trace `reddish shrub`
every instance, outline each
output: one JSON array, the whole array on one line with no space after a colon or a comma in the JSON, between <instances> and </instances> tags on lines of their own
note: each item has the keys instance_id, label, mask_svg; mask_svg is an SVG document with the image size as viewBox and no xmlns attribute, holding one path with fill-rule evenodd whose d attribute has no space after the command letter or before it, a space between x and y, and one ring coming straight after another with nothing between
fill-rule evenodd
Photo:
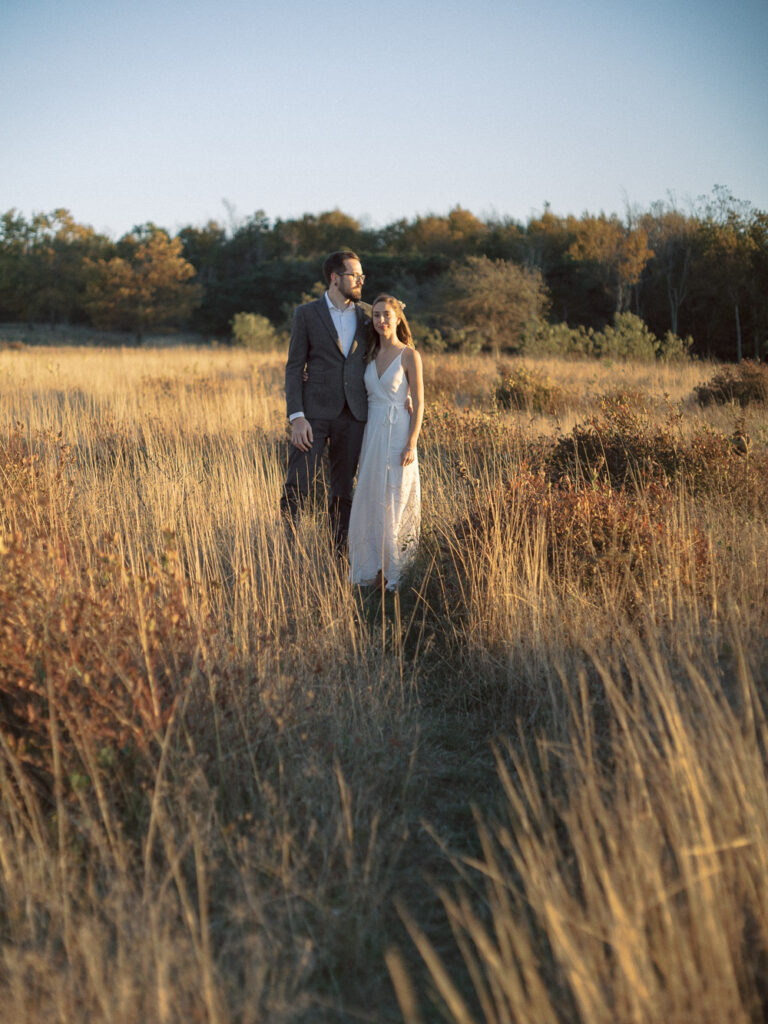
<instances>
[{"instance_id":1,"label":"reddish shrub","mask_svg":"<svg viewBox=\"0 0 768 1024\"><path fill-rule=\"evenodd\" d=\"M763 404L768 403L768 366L748 360L736 366L726 365L720 368L706 384L698 386L694 389L701 405L736 403L743 407L752 403Z\"/></svg>"},{"instance_id":2,"label":"reddish shrub","mask_svg":"<svg viewBox=\"0 0 768 1024\"><path fill-rule=\"evenodd\" d=\"M534 471L525 466L490 499L479 501L475 512L459 529L465 543L483 544L489 537L507 534L511 540L543 527L548 564L555 580L565 585L576 584L588 590L605 582L632 584L625 589L627 605L634 606L641 594L674 574L674 578L692 586L703 579L710 560L709 546L702 532L695 526L684 534L674 515L675 495L665 483L650 483L642 492L612 487L608 481L599 479L583 487L568 479L553 484L542 470Z\"/></svg>"},{"instance_id":3,"label":"reddish shrub","mask_svg":"<svg viewBox=\"0 0 768 1024\"><path fill-rule=\"evenodd\" d=\"M669 483L680 480L693 495L715 495L738 504L744 511L758 511L764 503L764 496L768 489L768 456L765 452L753 451L746 458L743 448L731 437L711 429L700 429L692 435L683 436L672 420L659 420L633 401L612 398L603 402L601 413L574 427L570 434L559 438L545 458L548 477L554 482L568 480L600 480L618 488L641 485L646 482Z\"/></svg>"},{"instance_id":4,"label":"reddish shrub","mask_svg":"<svg viewBox=\"0 0 768 1024\"><path fill-rule=\"evenodd\" d=\"M88 757L117 762L120 754L147 755L162 733L193 662L197 634L188 615L183 584L172 550L165 566L155 565L147 579L128 581L113 539L105 538L86 551L86 540L75 542L57 533L47 512L52 500L33 457L17 439L0 447L0 472L4 480L0 550L0 733L19 763L44 780L52 777L56 741L65 783L88 778ZM53 486L64 485L63 477L53 477Z\"/></svg>"}]
</instances>

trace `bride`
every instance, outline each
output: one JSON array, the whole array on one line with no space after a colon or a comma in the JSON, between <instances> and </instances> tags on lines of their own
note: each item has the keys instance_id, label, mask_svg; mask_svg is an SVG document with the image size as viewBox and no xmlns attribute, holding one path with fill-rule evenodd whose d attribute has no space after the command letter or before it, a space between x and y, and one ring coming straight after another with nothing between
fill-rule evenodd
<instances>
[{"instance_id":1,"label":"bride","mask_svg":"<svg viewBox=\"0 0 768 1024\"><path fill-rule=\"evenodd\" d=\"M421 357L415 350L410 330L400 302L391 295L381 294L373 303L365 374L364 378L368 400L368 416L362 446L357 483L352 504L348 543L351 567L350 578L353 583L376 585L394 590L415 556L420 526L420 483L416 446L423 419L423 381ZM410 389L414 409L410 415L404 406Z\"/></svg>"}]
</instances>

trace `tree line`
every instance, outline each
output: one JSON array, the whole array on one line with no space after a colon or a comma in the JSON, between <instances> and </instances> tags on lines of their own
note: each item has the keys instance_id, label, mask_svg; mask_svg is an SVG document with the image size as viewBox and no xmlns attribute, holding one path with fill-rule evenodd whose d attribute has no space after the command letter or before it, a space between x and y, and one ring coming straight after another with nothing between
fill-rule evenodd
<instances>
[{"instance_id":1,"label":"tree line","mask_svg":"<svg viewBox=\"0 0 768 1024\"><path fill-rule=\"evenodd\" d=\"M115 241L77 222L65 208L26 218L12 208L0 218L0 321L80 325L133 331L140 338L151 329L188 327L209 336L228 336L236 313L257 313L284 330L295 304L318 292L322 256L337 248L351 248L361 255L367 276L364 296L391 290L406 302L418 338L428 347L518 351L555 324L579 332L599 332L632 313L653 336L688 338L691 351L728 360L765 356L768 343L768 215L719 186L685 210L671 200L656 202L646 211L558 216L548 207L525 223L510 219L481 219L458 205L446 215L425 215L371 229L339 210L271 221L261 210L229 227L215 221L183 228L175 235L149 222Z\"/></svg>"}]
</instances>

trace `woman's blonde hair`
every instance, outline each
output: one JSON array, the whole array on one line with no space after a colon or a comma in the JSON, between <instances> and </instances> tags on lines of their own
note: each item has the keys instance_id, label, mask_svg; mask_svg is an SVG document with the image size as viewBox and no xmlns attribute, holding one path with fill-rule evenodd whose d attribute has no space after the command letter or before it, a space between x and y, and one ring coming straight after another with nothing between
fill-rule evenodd
<instances>
[{"instance_id":1,"label":"woman's blonde hair","mask_svg":"<svg viewBox=\"0 0 768 1024\"><path fill-rule=\"evenodd\" d=\"M411 348L415 348L413 338L404 311L404 303L388 293L381 293L374 300L371 307L372 314L376 305L382 302L394 309L398 317L398 322L396 328L396 336L402 343ZM369 362L376 358L380 345L380 339L371 319L367 329L367 345L366 358Z\"/></svg>"}]
</instances>

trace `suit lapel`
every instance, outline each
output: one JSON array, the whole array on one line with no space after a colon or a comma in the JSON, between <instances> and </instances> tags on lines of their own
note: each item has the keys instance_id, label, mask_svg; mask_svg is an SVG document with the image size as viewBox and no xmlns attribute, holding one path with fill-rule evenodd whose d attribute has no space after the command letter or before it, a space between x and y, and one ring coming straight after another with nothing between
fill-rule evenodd
<instances>
[{"instance_id":1,"label":"suit lapel","mask_svg":"<svg viewBox=\"0 0 768 1024\"><path fill-rule=\"evenodd\" d=\"M327 330L334 344L342 354L341 342L338 336L329 311L325 295L316 301L316 310L319 318Z\"/></svg>"},{"instance_id":2,"label":"suit lapel","mask_svg":"<svg viewBox=\"0 0 768 1024\"><path fill-rule=\"evenodd\" d=\"M336 347L343 356L341 341L337 333L324 295L316 301L316 311L319 318L327 330ZM357 302L355 306L356 318L356 325L355 336L349 354L352 355L361 344L364 348L367 344L365 331L367 320L367 315L364 309Z\"/></svg>"}]
</instances>

